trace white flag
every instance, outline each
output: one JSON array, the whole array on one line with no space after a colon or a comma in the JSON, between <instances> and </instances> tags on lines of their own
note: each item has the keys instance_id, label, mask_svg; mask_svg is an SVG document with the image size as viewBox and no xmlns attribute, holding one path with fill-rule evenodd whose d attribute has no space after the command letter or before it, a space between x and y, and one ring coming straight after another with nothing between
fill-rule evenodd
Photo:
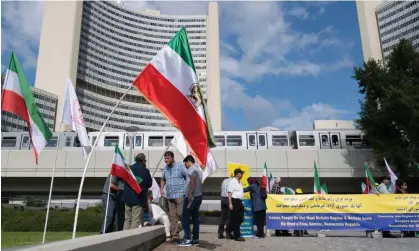
<instances>
[{"instance_id":1,"label":"white flag","mask_svg":"<svg viewBox=\"0 0 419 251\"><path fill-rule=\"evenodd\" d=\"M154 202L158 202L159 199L161 195L160 192L160 188L158 184L153 176L153 173L152 175L150 171L150 173L152 178L152 185L150 189L152 193L152 198Z\"/></svg>"},{"instance_id":2,"label":"white flag","mask_svg":"<svg viewBox=\"0 0 419 251\"><path fill-rule=\"evenodd\" d=\"M392 170L387 162L385 158L384 159L389 175L390 179L391 182L387 188L390 193L395 193L396 191L396 182L398 179L397 177Z\"/></svg>"},{"instance_id":3,"label":"white flag","mask_svg":"<svg viewBox=\"0 0 419 251\"><path fill-rule=\"evenodd\" d=\"M86 158L89 153L91 149L90 143L88 137L84 120L79 103L72 81L68 77L67 82L67 86L65 95L65 99L63 107L62 118L62 123L67 124L72 126L72 130L77 132L80 143L83 148L84 157Z\"/></svg>"},{"instance_id":4,"label":"white flag","mask_svg":"<svg viewBox=\"0 0 419 251\"><path fill-rule=\"evenodd\" d=\"M191 153L182 134L183 133L178 132L172 140L171 145L175 147L184 159L188 154L192 154ZM207 156L207 164L205 170L202 171L202 182L204 183L205 179L208 177L217 170L217 164L210 150L209 149Z\"/></svg>"}]
</instances>

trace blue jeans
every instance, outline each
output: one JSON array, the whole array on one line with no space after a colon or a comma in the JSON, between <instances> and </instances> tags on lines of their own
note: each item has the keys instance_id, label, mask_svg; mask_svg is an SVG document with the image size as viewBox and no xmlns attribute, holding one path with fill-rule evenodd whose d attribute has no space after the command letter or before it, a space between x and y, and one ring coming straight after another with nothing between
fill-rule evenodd
<instances>
[{"instance_id":1,"label":"blue jeans","mask_svg":"<svg viewBox=\"0 0 419 251\"><path fill-rule=\"evenodd\" d=\"M192 217L193 231L193 240L199 240L199 231L200 221L199 219L200 215L199 210L202 203L202 196L196 196L198 197L194 197L191 205L189 209L187 207L189 203L188 197L184 199L184 203L182 217L182 222L184 233L184 239L190 240L190 217Z\"/></svg>"}]
</instances>

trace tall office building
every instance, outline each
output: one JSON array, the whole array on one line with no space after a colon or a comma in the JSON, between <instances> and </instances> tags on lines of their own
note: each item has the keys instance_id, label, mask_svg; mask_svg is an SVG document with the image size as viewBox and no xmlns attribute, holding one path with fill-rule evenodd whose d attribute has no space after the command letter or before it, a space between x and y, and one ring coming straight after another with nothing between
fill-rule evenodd
<instances>
[{"instance_id":1,"label":"tall office building","mask_svg":"<svg viewBox=\"0 0 419 251\"><path fill-rule=\"evenodd\" d=\"M419 1L399 1L395 2L392 2L380 5L376 10L376 14L377 20L383 58L387 60L394 46L403 38L410 40L415 50L419 51Z\"/></svg>"},{"instance_id":2,"label":"tall office building","mask_svg":"<svg viewBox=\"0 0 419 251\"><path fill-rule=\"evenodd\" d=\"M66 78L70 77L75 85L88 130L98 131L116 103L146 65L174 35L182 26L186 28L199 81L208 104L209 112L214 130L221 130L219 27L218 26L218 2L209 2L208 15L191 16L163 15L156 11L137 11L113 2L101 1L45 1L44 6L44 14L41 35L35 86L53 93L58 96L56 131L65 129L60 123L61 113L66 85ZM143 131L160 131L175 130L165 117L144 99L136 89L131 89L127 94L107 124L106 130L119 131L131 125L137 126Z\"/></svg>"},{"instance_id":3,"label":"tall office building","mask_svg":"<svg viewBox=\"0 0 419 251\"><path fill-rule=\"evenodd\" d=\"M369 59L386 60L394 47L402 38L412 41L413 47L419 51L419 1L356 1L360 33L364 58L365 62Z\"/></svg>"}]
</instances>

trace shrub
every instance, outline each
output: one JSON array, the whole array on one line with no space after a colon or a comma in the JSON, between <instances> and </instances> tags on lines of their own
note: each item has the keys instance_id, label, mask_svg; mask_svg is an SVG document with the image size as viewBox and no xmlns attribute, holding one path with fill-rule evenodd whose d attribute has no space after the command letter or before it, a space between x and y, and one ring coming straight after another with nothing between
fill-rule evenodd
<instances>
[{"instance_id":1,"label":"shrub","mask_svg":"<svg viewBox=\"0 0 419 251\"><path fill-rule=\"evenodd\" d=\"M42 232L44 227L45 222L46 210L37 210L25 208L24 210L3 207L1 211L1 225L2 231L11 232ZM104 216L104 209L101 204L97 206L88 208L86 210L80 209L78 220L78 232L99 232ZM48 231L57 232L72 231L73 227L75 212L74 210L52 209L50 211L48 223ZM201 215L213 217L220 217L220 211L200 211Z\"/></svg>"}]
</instances>

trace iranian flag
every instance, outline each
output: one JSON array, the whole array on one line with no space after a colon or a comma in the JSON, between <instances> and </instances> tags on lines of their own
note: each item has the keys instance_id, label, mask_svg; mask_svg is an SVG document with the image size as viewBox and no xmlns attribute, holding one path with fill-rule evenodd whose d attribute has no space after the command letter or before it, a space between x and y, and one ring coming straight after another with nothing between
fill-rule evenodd
<instances>
[{"instance_id":1,"label":"iranian flag","mask_svg":"<svg viewBox=\"0 0 419 251\"><path fill-rule=\"evenodd\" d=\"M52 136L51 132L38 111L31 89L26 79L22 68L14 52L12 52L11 57L4 81L4 86L2 92L1 110L15 114L27 123L28 129L29 129L30 141L34 151L36 163L38 164L38 156L49 140Z\"/></svg>"},{"instance_id":2,"label":"iranian flag","mask_svg":"<svg viewBox=\"0 0 419 251\"><path fill-rule=\"evenodd\" d=\"M295 195L295 191L292 189L288 187L281 187L280 190L282 194L287 195Z\"/></svg>"},{"instance_id":3,"label":"iranian flag","mask_svg":"<svg viewBox=\"0 0 419 251\"><path fill-rule=\"evenodd\" d=\"M327 194L327 188L326 188L324 183L323 187L320 183L320 180L316 163L314 160L314 186L313 190L314 194Z\"/></svg>"},{"instance_id":4,"label":"iranian flag","mask_svg":"<svg viewBox=\"0 0 419 251\"><path fill-rule=\"evenodd\" d=\"M138 195L141 191L141 188L139 184L143 181L140 177L135 176L130 168L126 163L124 158L117 144L115 147L113 162L112 165L111 172L110 174L115 176L125 181L126 185L127 183Z\"/></svg>"},{"instance_id":5,"label":"iranian flag","mask_svg":"<svg viewBox=\"0 0 419 251\"><path fill-rule=\"evenodd\" d=\"M369 194L369 190L367 186L367 185L362 182L361 181L361 185L362 193L365 194Z\"/></svg>"},{"instance_id":6,"label":"iranian flag","mask_svg":"<svg viewBox=\"0 0 419 251\"><path fill-rule=\"evenodd\" d=\"M376 184L376 183L369 169L368 163L366 162L365 161L364 166L365 170L368 181L369 184L371 189L371 193L375 194L379 194Z\"/></svg>"},{"instance_id":7,"label":"iranian flag","mask_svg":"<svg viewBox=\"0 0 419 251\"><path fill-rule=\"evenodd\" d=\"M265 160L264 167L264 173L262 179L262 188L266 188L267 193L271 192L270 191L270 187L268 183L268 171L266 162Z\"/></svg>"},{"instance_id":8,"label":"iranian flag","mask_svg":"<svg viewBox=\"0 0 419 251\"><path fill-rule=\"evenodd\" d=\"M154 105L183 135L193 154L197 159L201 166L207 166L207 156L210 148L215 147L215 143L205 101L197 78L194 64L187 37L186 31L183 27L142 71L134 82L134 85L150 103Z\"/></svg>"}]
</instances>

